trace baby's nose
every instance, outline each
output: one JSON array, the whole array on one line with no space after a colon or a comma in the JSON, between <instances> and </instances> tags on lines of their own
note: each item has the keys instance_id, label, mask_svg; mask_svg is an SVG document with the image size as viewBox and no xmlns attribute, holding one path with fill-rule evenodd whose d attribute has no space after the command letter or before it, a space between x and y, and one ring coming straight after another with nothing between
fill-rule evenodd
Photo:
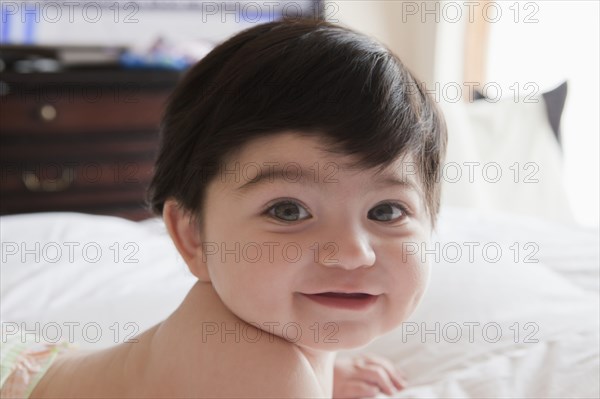
<instances>
[{"instance_id":1,"label":"baby's nose","mask_svg":"<svg viewBox=\"0 0 600 399\"><path fill-rule=\"evenodd\" d=\"M375 264L376 255L371 245L369 237L366 232L358 231L359 229L348 228L339 231L332 236L333 238L325 242L315 243L313 247L315 251L315 262L328 267L337 267L350 270L362 267L369 267Z\"/></svg>"}]
</instances>

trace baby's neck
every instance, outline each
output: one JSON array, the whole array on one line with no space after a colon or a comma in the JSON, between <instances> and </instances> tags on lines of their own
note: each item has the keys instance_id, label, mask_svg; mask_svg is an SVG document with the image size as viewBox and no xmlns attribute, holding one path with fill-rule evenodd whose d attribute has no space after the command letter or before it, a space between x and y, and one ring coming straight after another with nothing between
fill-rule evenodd
<instances>
[{"instance_id":1,"label":"baby's neck","mask_svg":"<svg viewBox=\"0 0 600 399\"><path fill-rule=\"evenodd\" d=\"M309 348L300 347L300 349L309 363L315 374L315 377L319 383L323 391L327 393L329 398L332 396L333 388L333 375L336 352L330 352L316 351Z\"/></svg>"}]
</instances>

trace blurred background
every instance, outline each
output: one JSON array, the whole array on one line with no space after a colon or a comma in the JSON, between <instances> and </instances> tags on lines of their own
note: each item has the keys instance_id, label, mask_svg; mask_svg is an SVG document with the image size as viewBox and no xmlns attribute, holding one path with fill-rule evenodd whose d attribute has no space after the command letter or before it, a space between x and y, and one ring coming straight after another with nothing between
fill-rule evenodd
<instances>
[{"instance_id":1,"label":"blurred background","mask_svg":"<svg viewBox=\"0 0 600 399\"><path fill-rule=\"evenodd\" d=\"M445 111L450 131L450 147L444 177L444 203L448 205L517 213L596 228L599 223L599 26L599 3L595 1L304 1L122 1L100 2L2 1L0 104L2 183L1 214L41 211L68 210L124 216L136 220L149 216L143 209L143 191L150 178L160 112L169 93L186 69L222 40L247 27L285 17L319 18L364 32L382 41L409 67Z\"/></svg>"}]
</instances>

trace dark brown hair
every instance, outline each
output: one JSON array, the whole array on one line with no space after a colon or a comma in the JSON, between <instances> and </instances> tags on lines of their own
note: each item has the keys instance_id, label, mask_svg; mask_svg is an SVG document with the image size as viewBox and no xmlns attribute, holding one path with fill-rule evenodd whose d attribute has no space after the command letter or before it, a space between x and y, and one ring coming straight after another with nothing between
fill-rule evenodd
<instances>
[{"instance_id":1,"label":"dark brown hair","mask_svg":"<svg viewBox=\"0 0 600 399\"><path fill-rule=\"evenodd\" d=\"M400 60L384 46L373 39L346 28L322 21L298 20L284 20L257 25L237 34L215 48L188 71L174 92L166 109L161 128L161 145L148 195L149 205L154 213L161 214L165 201L170 198L175 199L200 222L206 186L219 172L219 167L230 154L255 138L291 130L318 135L332 144L330 151L355 156L361 161L355 166L367 169L378 167L382 169L401 157L408 155L414 163L422 186L427 208L434 226L440 202L440 172L446 145L446 126L442 115L435 103Z\"/></svg>"}]
</instances>

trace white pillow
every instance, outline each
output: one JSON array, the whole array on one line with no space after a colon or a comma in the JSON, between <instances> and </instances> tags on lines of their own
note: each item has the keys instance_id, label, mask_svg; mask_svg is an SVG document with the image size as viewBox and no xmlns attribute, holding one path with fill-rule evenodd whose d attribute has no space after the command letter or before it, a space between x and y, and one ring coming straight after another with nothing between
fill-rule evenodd
<instances>
[{"instance_id":1,"label":"white pillow","mask_svg":"<svg viewBox=\"0 0 600 399\"><path fill-rule=\"evenodd\" d=\"M447 156L444 166L442 200L444 205L470 207L482 210L499 210L535 216L555 221L572 223L573 219L563 184L561 150L548 121L543 96L530 98L504 99L494 103L482 100L471 103L440 103L447 122L449 139Z\"/></svg>"}]
</instances>

